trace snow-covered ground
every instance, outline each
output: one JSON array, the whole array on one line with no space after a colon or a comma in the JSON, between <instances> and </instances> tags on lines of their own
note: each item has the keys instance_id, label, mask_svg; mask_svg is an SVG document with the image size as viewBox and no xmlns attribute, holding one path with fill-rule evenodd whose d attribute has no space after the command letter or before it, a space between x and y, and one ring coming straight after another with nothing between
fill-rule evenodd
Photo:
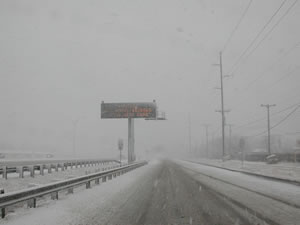
<instances>
[{"instance_id":1,"label":"snow-covered ground","mask_svg":"<svg viewBox=\"0 0 300 225\"><path fill-rule=\"evenodd\" d=\"M102 224L107 217L111 217L114 211L114 204L123 198L128 198L126 194L133 182L142 177L147 175L158 163L157 161L149 163L148 165L139 168L109 181L93 187L90 189L85 189L73 195L64 195L60 196L60 200L56 201L49 200L41 204L38 201L36 209L27 209L26 207L16 210L16 212L8 214L3 220L0 220L0 224L13 225L52 225L56 224L65 225L73 225L86 224L84 219L89 218L92 220L93 215L101 212L103 221L98 221L94 224ZM117 195L119 199L115 197ZM126 199L122 200L126 202Z\"/></svg>"},{"instance_id":2,"label":"snow-covered ground","mask_svg":"<svg viewBox=\"0 0 300 225\"><path fill-rule=\"evenodd\" d=\"M242 162L237 160L230 160L226 161L209 159L202 159L192 158L194 159L190 159L190 161L203 163L211 165L216 166L222 167L235 170L248 172L256 174L268 176L278 178L294 181L300 182L300 163L293 163L281 162L277 164L267 164L264 162L252 162L246 161Z\"/></svg>"},{"instance_id":3,"label":"snow-covered ground","mask_svg":"<svg viewBox=\"0 0 300 225\"><path fill-rule=\"evenodd\" d=\"M5 190L5 193L16 191L24 189L35 186L37 186L67 179L96 172L100 172L99 171L107 168L108 167L116 166L120 165L116 163L112 163L108 165L100 165L89 167L81 167L70 169L69 167L67 170L61 171L60 170L56 172L52 170L52 174L45 171L43 176L39 174L39 171L36 171L35 176L34 178L30 177L29 172L24 172L24 178L19 178L17 173L13 173L9 174L8 173L9 179L6 180L2 178L0 178L0 188Z\"/></svg>"}]
</instances>

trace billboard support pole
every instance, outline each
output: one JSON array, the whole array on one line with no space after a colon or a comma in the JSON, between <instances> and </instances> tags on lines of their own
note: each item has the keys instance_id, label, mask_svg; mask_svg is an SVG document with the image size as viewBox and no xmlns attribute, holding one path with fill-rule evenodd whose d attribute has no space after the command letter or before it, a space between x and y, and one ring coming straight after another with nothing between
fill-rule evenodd
<instances>
[{"instance_id":1,"label":"billboard support pole","mask_svg":"<svg viewBox=\"0 0 300 225\"><path fill-rule=\"evenodd\" d=\"M135 139L134 138L134 118L140 118L158 120L157 113L157 107L156 102L154 99L153 102L147 102L125 103L104 103L104 101L101 102L101 118L110 119L116 118L114 119L128 118L128 162L129 164L134 162L136 158L134 150ZM165 119L164 115L163 118L159 118L160 120Z\"/></svg>"},{"instance_id":2,"label":"billboard support pole","mask_svg":"<svg viewBox=\"0 0 300 225\"><path fill-rule=\"evenodd\" d=\"M134 146L134 119L130 117L128 119L128 164L133 163L131 162L135 161Z\"/></svg>"}]
</instances>

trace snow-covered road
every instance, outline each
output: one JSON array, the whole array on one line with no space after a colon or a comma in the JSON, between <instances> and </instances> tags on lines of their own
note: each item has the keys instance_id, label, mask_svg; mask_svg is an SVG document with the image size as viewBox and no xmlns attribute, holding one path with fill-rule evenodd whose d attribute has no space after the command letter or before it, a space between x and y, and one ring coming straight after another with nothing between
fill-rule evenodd
<instances>
[{"instance_id":1,"label":"snow-covered road","mask_svg":"<svg viewBox=\"0 0 300 225\"><path fill-rule=\"evenodd\" d=\"M105 183L95 186L91 189L76 191L75 195L62 195L58 201L47 200L38 202L38 208L18 210L14 213L10 213L5 219L0 220L0 224L15 225L51 225L55 224L70 225L86 224L90 225L115 224L137 224L201 224L210 225L214 224L225 225L232 224L236 225L251 224L274 224L293 225L300 224L300 218L299 209L251 191L250 189L283 198L285 200L299 204L299 187L253 177L249 178L246 174L237 175L233 172L176 160L177 161L152 161L147 165L132 171ZM237 184L242 187L233 186L216 179L211 178L203 174L218 178L226 179ZM244 190L242 186L246 187L250 190ZM266 222L262 221L263 217Z\"/></svg>"},{"instance_id":2,"label":"snow-covered road","mask_svg":"<svg viewBox=\"0 0 300 225\"><path fill-rule=\"evenodd\" d=\"M284 225L291 224L300 224L300 190L299 186L294 185L272 180L265 179L258 177L230 171L185 161L181 161L177 160L176 163L179 165L196 180L210 188L234 201L243 205L259 214L263 217ZM296 205L296 207L290 206L292 205Z\"/></svg>"}]
</instances>

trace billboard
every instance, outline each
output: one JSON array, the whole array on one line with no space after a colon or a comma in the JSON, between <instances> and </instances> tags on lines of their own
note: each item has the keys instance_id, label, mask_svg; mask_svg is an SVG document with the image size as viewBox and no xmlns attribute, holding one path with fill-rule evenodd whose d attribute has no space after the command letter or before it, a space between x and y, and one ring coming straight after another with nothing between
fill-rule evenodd
<instances>
[{"instance_id":1,"label":"billboard","mask_svg":"<svg viewBox=\"0 0 300 225\"><path fill-rule=\"evenodd\" d=\"M156 118L156 104L155 102L143 103L106 103L102 102L101 105L101 118Z\"/></svg>"}]
</instances>

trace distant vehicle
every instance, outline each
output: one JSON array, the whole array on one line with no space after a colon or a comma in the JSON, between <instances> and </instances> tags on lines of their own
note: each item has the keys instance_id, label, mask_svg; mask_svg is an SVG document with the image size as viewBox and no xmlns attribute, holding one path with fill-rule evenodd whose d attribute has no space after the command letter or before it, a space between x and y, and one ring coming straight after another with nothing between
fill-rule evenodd
<instances>
[{"instance_id":1,"label":"distant vehicle","mask_svg":"<svg viewBox=\"0 0 300 225\"><path fill-rule=\"evenodd\" d=\"M269 164L273 164L278 163L279 159L278 158L275 154L272 154L266 157L266 162Z\"/></svg>"},{"instance_id":2,"label":"distant vehicle","mask_svg":"<svg viewBox=\"0 0 300 225\"><path fill-rule=\"evenodd\" d=\"M231 160L232 159L231 155L228 154L224 156L223 159L225 161Z\"/></svg>"}]
</instances>

